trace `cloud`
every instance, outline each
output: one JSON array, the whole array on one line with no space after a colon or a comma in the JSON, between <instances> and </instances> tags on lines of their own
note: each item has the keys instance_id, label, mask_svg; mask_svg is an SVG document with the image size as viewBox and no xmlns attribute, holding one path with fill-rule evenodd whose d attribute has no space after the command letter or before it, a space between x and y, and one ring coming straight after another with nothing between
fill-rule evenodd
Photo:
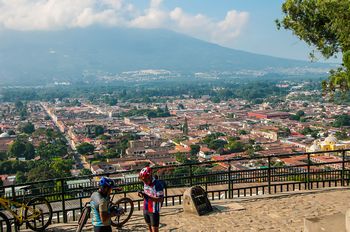
<instances>
[{"instance_id":1,"label":"cloud","mask_svg":"<svg viewBox=\"0 0 350 232\"><path fill-rule=\"evenodd\" d=\"M75 27L86 27L94 24L115 25L121 24L123 21L121 15L123 12L123 0L0 0L0 25L5 28L20 30L51 30Z\"/></svg>"},{"instance_id":2,"label":"cloud","mask_svg":"<svg viewBox=\"0 0 350 232\"><path fill-rule=\"evenodd\" d=\"M228 46L229 47L233 40L241 34L242 30L248 21L250 15L246 12L238 12L234 10L228 12L224 20L217 22L214 21L204 15L200 14L194 15L189 15L184 12L181 8L175 8L170 14L172 20L176 22L175 26L175 30L191 35L191 36Z\"/></svg>"},{"instance_id":3,"label":"cloud","mask_svg":"<svg viewBox=\"0 0 350 232\"><path fill-rule=\"evenodd\" d=\"M239 12L235 10L228 11L225 18L220 21L216 21L203 14L198 14L194 15L186 13L184 9L177 7L171 10L166 10L162 8L163 0L151 0L148 9L140 9L126 0L0 0L0 27L17 30L53 30L78 27L87 27L95 24L110 26L146 28L163 28L172 30L192 36L197 38L227 46L231 45L235 38L237 38L241 33L249 19L249 14L246 12Z\"/></svg>"},{"instance_id":4,"label":"cloud","mask_svg":"<svg viewBox=\"0 0 350 232\"><path fill-rule=\"evenodd\" d=\"M161 4L163 0L151 0L150 5L150 7L143 12L145 13L138 16L134 19L130 21L129 25L130 27L145 28L162 28L167 25L164 23L168 20L169 16L167 12L160 9Z\"/></svg>"}]
</instances>

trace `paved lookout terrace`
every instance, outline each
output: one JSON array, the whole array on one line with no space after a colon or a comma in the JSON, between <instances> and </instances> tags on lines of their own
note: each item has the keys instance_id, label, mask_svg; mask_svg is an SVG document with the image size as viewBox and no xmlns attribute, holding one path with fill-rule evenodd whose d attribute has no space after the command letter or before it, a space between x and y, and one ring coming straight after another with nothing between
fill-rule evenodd
<instances>
[{"instance_id":1,"label":"paved lookout terrace","mask_svg":"<svg viewBox=\"0 0 350 232\"><path fill-rule=\"evenodd\" d=\"M204 216L198 216L183 213L182 206L163 207L161 214L161 224L160 231L235 231L239 232L244 231L266 231L271 232L304 231L304 218L322 217L332 215L345 214L346 210L350 208L350 188L331 188L327 189L310 191L298 191L291 193L267 196L247 197L238 199L214 201L212 203L216 211ZM148 231L143 219L141 211L136 211L128 223L120 231ZM70 223L68 224L56 224L49 227L48 231L75 231L76 227L76 223ZM92 231L92 227L88 225L85 231ZM115 228L114 231L119 231Z\"/></svg>"}]
</instances>

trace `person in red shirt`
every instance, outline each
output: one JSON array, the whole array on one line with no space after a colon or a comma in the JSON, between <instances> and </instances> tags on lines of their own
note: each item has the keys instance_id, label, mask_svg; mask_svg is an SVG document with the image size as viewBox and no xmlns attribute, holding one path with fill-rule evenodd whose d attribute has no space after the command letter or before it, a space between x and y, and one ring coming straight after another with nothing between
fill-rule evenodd
<instances>
[{"instance_id":1,"label":"person in red shirt","mask_svg":"<svg viewBox=\"0 0 350 232\"><path fill-rule=\"evenodd\" d=\"M164 188L161 182L157 179L152 176L152 171L150 167L145 167L140 171L139 176L140 180L142 180L144 184L144 191L139 192L139 196L144 198L144 202L143 206L144 206L143 212L144 218L149 228L150 232L159 232L160 214L159 216L161 204L164 198Z\"/></svg>"}]
</instances>

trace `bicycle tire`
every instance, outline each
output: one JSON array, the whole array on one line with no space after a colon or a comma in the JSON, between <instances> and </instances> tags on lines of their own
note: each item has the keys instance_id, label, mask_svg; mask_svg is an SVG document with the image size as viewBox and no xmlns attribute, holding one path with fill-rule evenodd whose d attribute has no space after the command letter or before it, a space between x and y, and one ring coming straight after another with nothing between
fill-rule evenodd
<instances>
[{"instance_id":1,"label":"bicycle tire","mask_svg":"<svg viewBox=\"0 0 350 232\"><path fill-rule=\"evenodd\" d=\"M122 216L116 216L111 218L111 224L113 227L117 227L119 228L123 226L124 224L128 222L132 215L134 210L134 204L131 198L124 197L111 204L113 206L121 207L120 206L120 205L124 205L123 209L125 210L123 216L126 216L126 218L121 221L120 222L120 217ZM126 215L124 214L127 213ZM114 217L114 221L113 219Z\"/></svg>"},{"instance_id":2,"label":"bicycle tire","mask_svg":"<svg viewBox=\"0 0 350 232\"><path fill-rule=\"evenodd\" d=\"M78 221L78 226L76 232L81 232L83 228L87 222L88 218L89 218L91 209L89 208L91 207L87 206L85 207L84 207Z\"/></svg>"},{"instance_id":3,"label":"bicycle tire","mask_svg":"<svg viewBox=\"0 0 350 232\"><path fill-rule=\"evenodd\" d=\"M44 215L48 214L48 218L47 222L43 223L42 222L40 227L34 218L34 220L28 220L26 223L29 228L34 231L43 231L48 227L51 222L53 214L52 212L52 208L50 204L45 198L39 197L38 198L34 198L29 201L26 206L27 206L25 210L25 217L26 221L27 219L30 215L27 215L30 213L28 209L33 206L34 210L35 209L35 205L44 205L47 207L47 211L49 212L42 212L42 209L40 209L41 213L39 219L38 217L39 222L41 218L41 220L46 220L44 219Z\"/></svg>"},{"instance_id":4,"label":"bicycle tire","mask_svg":"<svg viewBox=\"0 0 350 232\"><path fill-rule=\"evenodd\" d=\"M0 232L11 232L11 225L9 220L6 215L0 212ZM6 227L3 227L4 226Z\"/></svg>"}]
</instances>

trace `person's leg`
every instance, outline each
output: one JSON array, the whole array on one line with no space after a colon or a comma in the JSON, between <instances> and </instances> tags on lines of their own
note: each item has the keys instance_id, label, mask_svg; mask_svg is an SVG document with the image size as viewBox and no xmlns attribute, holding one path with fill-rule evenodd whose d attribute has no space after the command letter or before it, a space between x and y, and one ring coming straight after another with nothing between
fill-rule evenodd
<instances>
[{"instance_id":1,"label":"person's leg","mask_svg":"<svg viewBox=\"0 0 350 232\"><path fill-rule=\"evenodd\" d=\"M152 232L151 221L150 214L146 211L144 209L143 213L145 222L147 223L148 227L150 232Z\"/></svg>"},{"instance_id":2,"label":"person's leg","mask_svg":"<svg viewBox=\"0 0 350 232\"><path fill-rule=\"evenodd\" d=\"M152 232L157 232L159 231L159 227L160 219L159 213L152 213L151 218Z\"/></svg>"},{"instance_id":3,"label":"person's leg","mask_svg":"<svg viewBox=\"0 0 350 232\"><path fill-rule=\"evenodd\" d=\"M112 230L111 226L103 226L99 227L95 226L94 228L94 232L112 232Z\"/></svg>"}]
</instances>

